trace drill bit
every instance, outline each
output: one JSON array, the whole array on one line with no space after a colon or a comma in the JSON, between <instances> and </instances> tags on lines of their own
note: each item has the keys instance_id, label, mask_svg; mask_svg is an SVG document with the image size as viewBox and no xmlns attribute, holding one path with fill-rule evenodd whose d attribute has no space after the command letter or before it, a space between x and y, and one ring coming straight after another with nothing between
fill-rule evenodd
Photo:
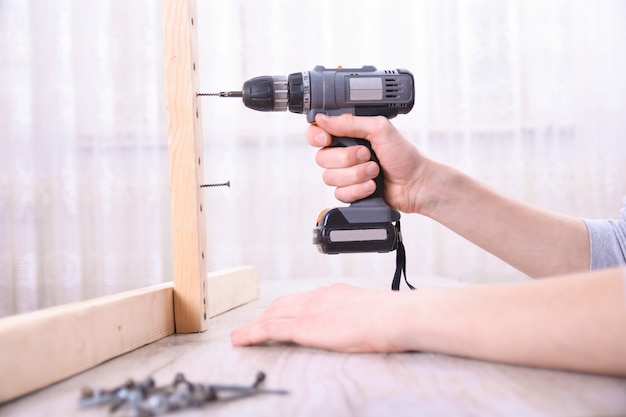
<instances>
[{"instance_id":1,"label":"drill bit","mask_svg":"<svg viewBox=\"0 0 626 417\"><path fill-rule=\"evenodd\" d=\"M241 91L221 91L223 92L211 93L199 93L196 95L201 96L209 96L228 97L239 97L239 98L243 97L243 92Z\"/></svg>"}]
</instances>

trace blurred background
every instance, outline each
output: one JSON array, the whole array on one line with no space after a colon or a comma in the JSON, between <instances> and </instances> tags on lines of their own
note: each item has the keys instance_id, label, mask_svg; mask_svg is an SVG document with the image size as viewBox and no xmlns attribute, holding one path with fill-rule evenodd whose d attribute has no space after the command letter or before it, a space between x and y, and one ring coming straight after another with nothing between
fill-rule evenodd
<instances>
[{"instance_id":1,"label":"blurred background","mask_svg":"<svg viewBox=\"0 0 626 417\"><path fill-rule=\"evenodd\" d=\"M506 194L549 209L587 218L617 218L626 189L626 24L626 2L619 0L522 0L416 1L412 0L218 1L198 0L200 88L206 92L240 89L244 80L259 75L284 75L323 66L407 68L416 76L416 102L412 112L393 121L406 136L431 157L456 166ZM166 114L164 96L162 15L160 1L36 0L0 0L0 317L172 280ZM395 254L321 255L311 243L311 232L320 209L339 205L321 179L322 170L314 163L315 150L305 143L306 117L289 113L258 113L244 107L239 99L202 98L206 182L231 181L231 188L205 189L209 271L244 265L258 265L261 280L294 279L327 276L358 284L360 277L377 277L387 286L395 268ZM522 274L428 219L415 215L403 215L403 234L408 256L408 276L443 276L466 282L526 280Z\"/></svg>"}]
</instances>

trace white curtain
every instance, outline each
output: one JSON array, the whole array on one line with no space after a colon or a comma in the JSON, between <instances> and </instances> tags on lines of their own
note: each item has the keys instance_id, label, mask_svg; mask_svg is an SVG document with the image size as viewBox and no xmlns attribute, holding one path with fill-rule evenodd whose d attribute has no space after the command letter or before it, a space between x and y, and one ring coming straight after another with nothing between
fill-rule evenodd
<instances>
[{"instance_id":1,"label":"white curtain","mask_svg":"<svg viewBox=\"0 0 626 417\"><path fill-rule=\"evenodd\" d=\"M583 217L617 217L625 187L626 127L626 3L620 0L574 1L469 0L457 1L322 0L314 2L283 0L198 1L201 88L205 91L240 89L244 80L258 75L295 73L318 65L351 67L408 68L416 77L416 102L412 112L393 121L426 154L460 168L508 194L540 206ZM171 279L170 229L160 1L136 0L124 2L53 0L44 2L0 0L0 316L155 283ZM286 113L259 113L245 108L238 99L202 98L207 183L230 180L233 187L205 189L210 271L250 263L258 266L262 280L330 276L358 284L359 276L372 275L388 283L394 270L394 254L321 255L311 243L311 231L319 210L339 204L321 180L321 169L314 164L314 150L304 143L305 116ZM415 215L403 215L403 233L408 255L408 275L440 275L476 282L524 279L522 275L433 222Z\"/></svg>"},{"instance_id":2,"label":"white curtain","mask_svg":"<svg viewBox=\"0 0 626 417\"><path fill-rule=\"evenodd\" d=\"M98 1L0 1L0 314L11 314L149 285L171 279L171 265L166 117L164 104L162 36L160 3L149 1L112 2Z\"/></svg>"}]
</instances>

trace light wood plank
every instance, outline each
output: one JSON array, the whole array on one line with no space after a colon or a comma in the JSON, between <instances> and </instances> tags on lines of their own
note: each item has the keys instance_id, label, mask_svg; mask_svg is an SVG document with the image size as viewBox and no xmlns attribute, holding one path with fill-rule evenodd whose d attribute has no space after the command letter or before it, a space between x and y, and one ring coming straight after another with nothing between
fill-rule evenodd
<instances>
[{"instance_id":1,"label":"light wood plank","mask_svg":"<svg viewBox=\"0 0 626 417\"><path fill-rule=\"evenodd\" d=\"M207 280L209 299L209 316L213 317L217 315L253 300L259 297L259 291L258 272L256 267L247 266L243 266L227 270L215 272L209 274Z\"/></svg>"},{"instance_id":2,"label":"light wood plank","mask_svg":"<svg viewBox=\"0 0 626 417\"><path fill-rule=\"evenodd\" d=\"M33 391L93 367L108 360L174 333L173 298L172 282L155 286L60 306L6 318L0 320L0 403Z\"/></svg>"},{"instance_id":3,"label":"light wood plank","mask_svg":"<svg viewBox=\"0 0 626 417\"><path fill-rule=\"evenodd\" d=\"M174 302L176 326L176 332L181 333L205 331L208 325L208 314L206 276L206 222L202 204L200 187L203 178L201 108L197 97L198 85L196 13L196 2L192 0L164 0L163 5L166 98L168 117L168 151L169 155L174 283Z\"/></svg>"}]
</instances>

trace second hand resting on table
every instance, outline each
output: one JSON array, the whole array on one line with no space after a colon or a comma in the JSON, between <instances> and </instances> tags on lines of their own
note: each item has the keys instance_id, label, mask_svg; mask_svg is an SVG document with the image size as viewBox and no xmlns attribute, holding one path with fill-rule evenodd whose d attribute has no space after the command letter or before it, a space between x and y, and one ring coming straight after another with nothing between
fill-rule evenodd
<instances>
[{"instance_id":1,"label":"second hand resting on table","mask_svg":"<svg viewBox=\"0 0 626 417\"><path fill-rule=\"evenodd\" d=\"M379 168L366 147L328 148L332 135L364 138L370 141L385 172L385 199L390 206L406 213L417 213L430 217L530 276L552 278L516 283L482 285L452 289L420 288L416 291L391 292L339 284L279 298L252 322L231 332L233 346L254 345L272 341L296 343L307 346L345 352L382 352L429 351L516 364L610 374L626 375L626 293L624 287L625 270L618 268L589 272L590 254L589 235L584 220L540 209L505 196L451 167L427 158L384 117L318 116L306 133L311 146L320 147L315 160L324 170L324 183L336 187L335 196L346 204L373 193Z\"/></svg>"}]
</instances>

